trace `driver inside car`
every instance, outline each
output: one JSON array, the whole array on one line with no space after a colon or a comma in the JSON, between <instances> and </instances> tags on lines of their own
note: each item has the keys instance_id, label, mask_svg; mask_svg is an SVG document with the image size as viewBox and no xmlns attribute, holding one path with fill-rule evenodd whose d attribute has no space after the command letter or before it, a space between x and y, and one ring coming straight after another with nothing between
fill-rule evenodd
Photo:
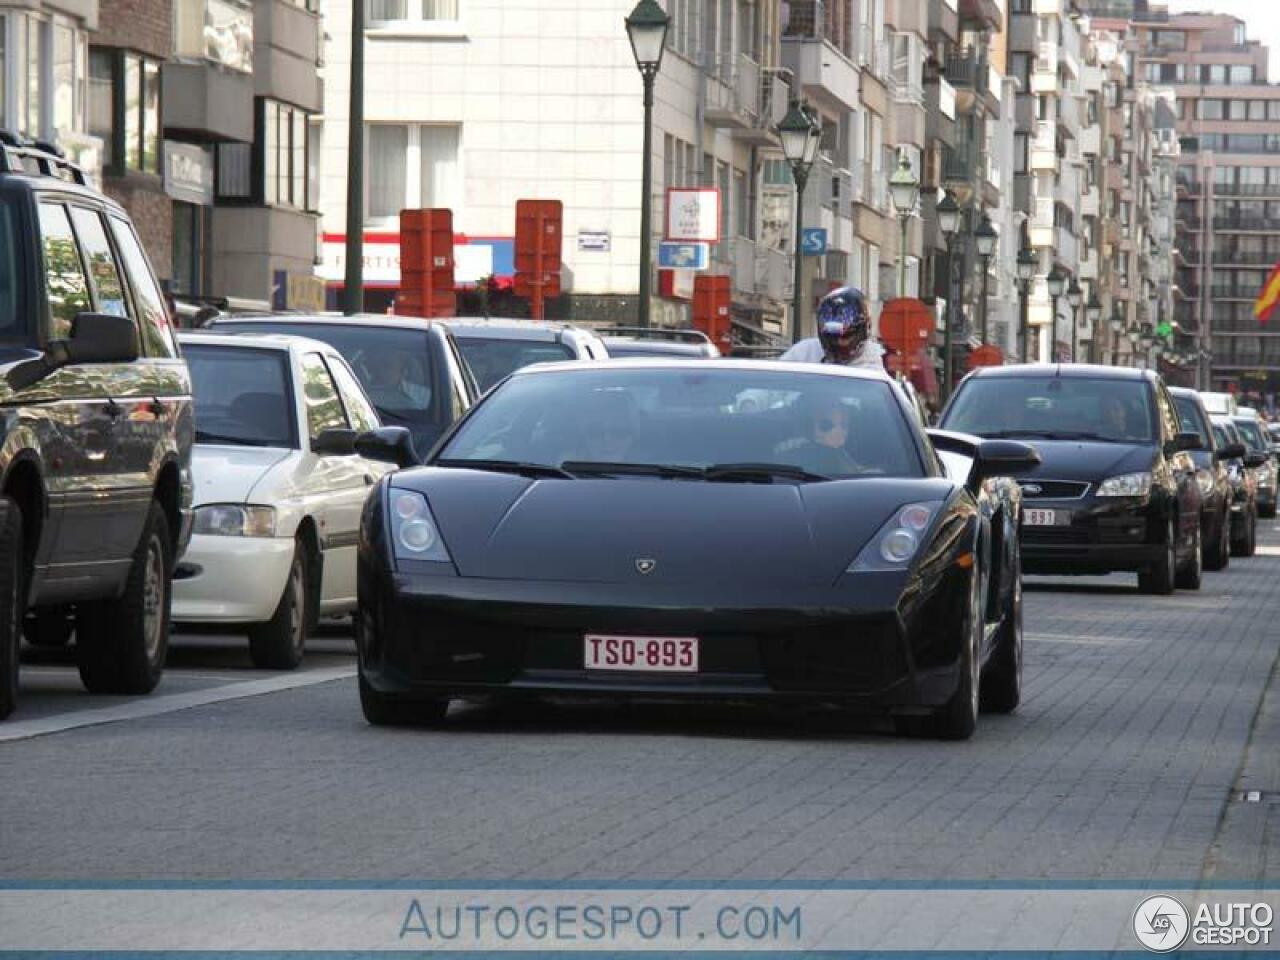
<instances>
[{"instance_id":1,"label":"driver inside car","mask_svg":"<svg viewBox=\"0 0 1280 960\"><path fill-rule=\"evenodd\" d=\"M775 449L775 454L781 461L801 467L815 474L838 477L860 473L860 468L847 450L850 426L850 411L842 402L831 397L805 403L806 415L804 422L807 427L806 434L781 443Z\"/></svg>"}]
</instances>

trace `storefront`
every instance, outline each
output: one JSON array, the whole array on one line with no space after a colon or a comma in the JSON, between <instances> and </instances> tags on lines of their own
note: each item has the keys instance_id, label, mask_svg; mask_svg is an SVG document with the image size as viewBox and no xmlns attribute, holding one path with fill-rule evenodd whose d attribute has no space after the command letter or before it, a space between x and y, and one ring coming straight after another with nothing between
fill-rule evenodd
<instances>
[{"instance_id":1,"label":"storefront","mask_svg":"<svg viewBox=\"0 0 1280 960\"><path fill-rule=\"evenodd\" d=\"M194 296L209 293L212 206L214 201L213 153L205 147L166 139L164 143L164 157L163 172L165 193L173 200L172 287L176 294Z\"/></svg>"}]
</instances>

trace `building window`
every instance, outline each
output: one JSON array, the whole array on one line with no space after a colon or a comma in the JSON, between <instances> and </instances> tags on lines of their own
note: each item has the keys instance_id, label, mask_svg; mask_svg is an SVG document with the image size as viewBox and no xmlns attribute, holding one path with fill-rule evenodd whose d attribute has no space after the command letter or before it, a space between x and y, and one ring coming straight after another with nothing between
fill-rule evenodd
<instances>
[{"instance_id":1,"label":"building window","mask_svg":"<svg viewBox=\"0 0 1280 960\"><path fill-rule=\"evenodd\" d=\"M309 189L308 160L308 115L299 109L267 99L262 99L262 134L258 139L263 151L263 201L266 205L288 207L304 210L313 209L315 197Z\"/></svg>"},{"instance_id":2,"label":"building window","mask_svg":"<svg viewBox=\"0 0 1280 960\"><path fill-rule=\"evenodd\" d=\"M175 57L208 60L241 72L251 72L253 55L253 11L251 5L243 0L176 0L173 11Z\"/></svg>"},{"instance_id":3,"label":"building window","mask_svg":"<svg viewBox=\"0 0 1280 960\"><path fill-rule=\"evenodd\" d=\"M367 138L366 218L374 222L395 220L402 209L445 208L459 212L462 194L460 155L460 127L453 125L422 125L370 124Z\"/></svg>"},{"instance_id":4,"label":"building window","mask_svg":"<svg viewBox=\"0 0 1280 960\"><path fill-rule=\"evenodd\" d=\"M157 174L161 173L160 88L160 65L158 61L112 49L94 49L90 57L91 91L88 122L90 133L103 139L104 145L104 166L114 173L135 172Z\"/></svg>"},{"instance_id":5,"label":"building window","mask_svg":"<svg viewBox=\"0 0 1280 960\"><path fill-rule=\"evenodd\" d=\"M370 26L400 25L430 22L456 22L459 18L459 0L367 0L367 16Z\"/></svg>"}]
</instances>

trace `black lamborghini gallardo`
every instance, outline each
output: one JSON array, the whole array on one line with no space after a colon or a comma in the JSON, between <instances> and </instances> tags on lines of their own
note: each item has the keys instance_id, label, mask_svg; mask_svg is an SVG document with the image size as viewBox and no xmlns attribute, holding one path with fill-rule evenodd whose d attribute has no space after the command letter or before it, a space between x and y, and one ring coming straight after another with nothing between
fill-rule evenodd
<instances>
[{"instance_id":1,"label":"black lamborghini gallardo","mask_svg":"<svg viewBox=\"0 0 1280 960\"><path fill-rule=\"evenodd\" d=\"M922 431L902 391L884 375L837 367L770 362L638 360L537 366L521 370L500 384L441 440L422 466L388 475L372 492L364 512L359 551L359 690L365 717L374 724L439 722L451 700L525 695L806 702L891 714L901 727L957 739L972 734L980 708L1008 712L1019 704L1022 660L1021 581L1015 484L992 481L1033 467L1038 455L1023 443ZM416 461L402 431L390 428L359 438L360 452L408 465Z\"/></svg>"}]
</instances>

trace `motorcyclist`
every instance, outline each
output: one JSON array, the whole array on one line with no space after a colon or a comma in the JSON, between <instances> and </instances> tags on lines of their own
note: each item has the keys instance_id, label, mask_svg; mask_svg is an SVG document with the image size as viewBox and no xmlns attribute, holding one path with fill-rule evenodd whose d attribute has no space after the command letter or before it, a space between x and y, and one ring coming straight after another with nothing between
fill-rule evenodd
<instances>
[{"instance_id":1,"label":"motorcyclist","mask_svg":"<svg viewBox=\"0 0 1280 960\"><path fill-rule=\"evenodd\" d=\"M819 304L817 314L818 336L797 342L780 357L784 361L838 364L884 371L883 347L870 336L870 320L863 293L855 287L847 286L828 293Z\"/></svg>"}]
</instances>

